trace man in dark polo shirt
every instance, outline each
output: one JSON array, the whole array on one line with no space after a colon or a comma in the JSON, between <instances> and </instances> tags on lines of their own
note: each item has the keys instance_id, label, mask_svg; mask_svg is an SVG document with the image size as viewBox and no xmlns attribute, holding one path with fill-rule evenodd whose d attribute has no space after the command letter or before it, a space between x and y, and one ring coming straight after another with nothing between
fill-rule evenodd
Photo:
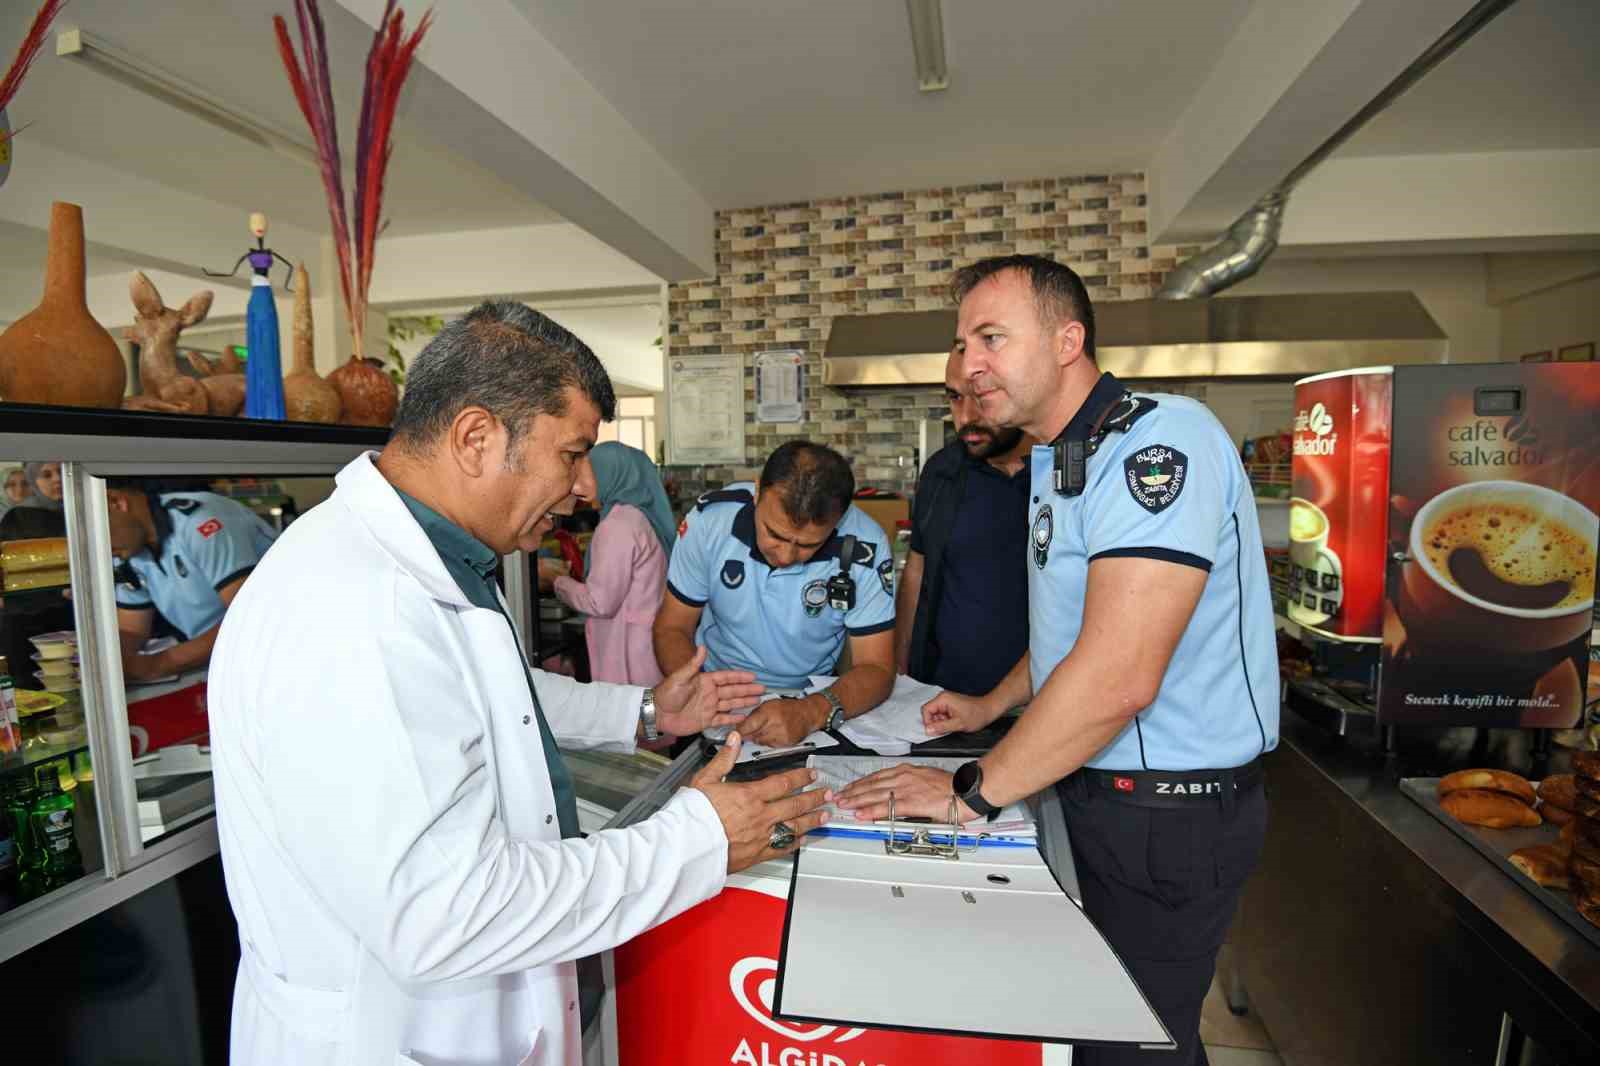
<instances>
[{"instance_id":1,"label":"man in dark polo shirt","mask_svg":"<svg viewBox=\"0 0 1600 1066\"><path fill-rule=\"evenodd\" d=\"M986 421L961 370L961 358L952 353L946 369L946 394L959 438L926 461L915 498L910 552L899 586L896 608L896 647L898 670L926 683L968 695L986 694L1027 651L1027 517L1029 482L1027 459L1034 440L1019 430L999 428Z\"/></svg>"}]
</instances>

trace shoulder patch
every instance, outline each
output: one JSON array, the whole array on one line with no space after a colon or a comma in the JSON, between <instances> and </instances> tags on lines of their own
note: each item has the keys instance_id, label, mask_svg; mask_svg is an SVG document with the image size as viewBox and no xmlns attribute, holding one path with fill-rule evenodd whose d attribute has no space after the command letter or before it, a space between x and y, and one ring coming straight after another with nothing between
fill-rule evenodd
<instances>
[{"instance_id":1,"label":"shoulder patch","mask_svg":"<svg viewBox=\"0 0 1600 1066\"><path fill-rule=\"evenodd\" d=\"M186 515L191 514L199 508L200 503L195 500L184 498L175 498L165 502L165 508Z\"/></svg>"},{"instance_id":2,"label":"shoulder patch","mask_svg":"<svg viewBox=\"0 0 1600 1066\"><path fill-rule=\"evenodd\" d=\"M686 535L688 527L688 519L686 514L677 525L677 536L681 539Z\"/></svg>"},{"instance_id":3,"label":"shoulder patch","mask_svg":"<svg viewBox=\"0 0 1600 1066\"><path fill-rule=\"evenodd\" d=\"M894 593L894 563L892 558L886 558L877 565L877 573L885 593L892 597Z\"/></svg>"},{"instance_id":4,"label":"shoulder patch","mask_svg":"<svg viewBox=\"0 0 1600 1066\"><path fill-rule=\"evenodd\" d=\"M702 511L712 504L723 503L736 503L742 505L753 502L754 496L747 490L715 490L703 494L697 498L695 507L697 511Z\"/></svg>"},{"instance_id":5,"label":"shoulder patch","mask_svg":"<svg viewBox=\"0 0 1600 1066\"><path fill-rule=\"evenodd\" d=\"M212 517L207 520L196 528L196 532L204 539L209 539L222 530L223 524L219 519Z\"/></svg>"},{"instance_id":6,"label":"shoulder patch","mask_svg":"<svg viewBox=\"0 0 1600 1066\"><path fill-rule=\"evenodd\" d=\"M1142 448L1126 457L1124 461L1125 480L1129 493L1138 504L1152 514L1160 514L1179 498L1186 482L1188 461L1184 453L1168 445L1157 444Z\"/></svg>"},{"instance_id":7,"label":"shoulder patch","mask_svg":"<svg viewBox=\"0 0 1600 1066\"><path fill-rule=\"evenodd\" d=\"M728 589L737 589L744 583L745 575L744 562L734 559L724 561L720 574L721 583Z\"/></svg>"}]
</instances>

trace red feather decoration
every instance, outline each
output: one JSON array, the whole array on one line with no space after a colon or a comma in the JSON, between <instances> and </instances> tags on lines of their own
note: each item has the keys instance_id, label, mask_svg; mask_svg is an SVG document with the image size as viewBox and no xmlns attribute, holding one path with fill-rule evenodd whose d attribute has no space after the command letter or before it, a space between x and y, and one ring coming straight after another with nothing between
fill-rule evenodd
<instances>
[{"instance_id":1,"label":"red feather decoration","mask_svg":"<svg viewBox=\"0 0 1600 1066\"><path fill-rule=\"evenodd\" d=\"M37 13L28 33L19 47L18 52L0 84L0 110L4 110L14 97L31 65L37 57L48 35L49 26L64 5L67 0L46 0ZM6 138L0 133L0 141Z\"/></svg>"},{"instance_id":2,"label":"red feather decoration","mask_svg":"<svg viewBox=\"0 0 1600 1066\"><path fill-rule=\"evenodd\" d=\"M324 26L316 0L294 0L304 62L298 60L286 21L281 15L273 17L279 49L292 89L316 144L340 267L340 283L351 325L355 360L364 357L364 324L380 223L385 174L391 151L390 138L401 92L416 52L432 20L431 11L423 16L409 36L405 32L405 16L393 0L388 0L368 53L356 150L353 210L347 213Z\"/></svg>"}]
</instances>

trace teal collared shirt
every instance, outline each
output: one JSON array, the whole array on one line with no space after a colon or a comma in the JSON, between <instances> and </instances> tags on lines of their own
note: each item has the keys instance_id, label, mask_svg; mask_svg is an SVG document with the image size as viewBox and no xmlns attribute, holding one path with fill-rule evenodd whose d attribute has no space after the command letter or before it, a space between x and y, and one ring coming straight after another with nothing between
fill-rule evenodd
<instances>
[{"instance_id":1,"label":"teal collared shirt","mask_svg":"<svg viewBox=\"0 0 1600 1066\"><path fill-rule=\"evenodd\" d=\"M495 610L511 625L496 594L494 576L500 560L495 552L457 525L403 491L395 489L434 547L448 571L472 606ZM527 675L562 837L573 837L579 834L574 784L545 718L530 668Z\"/></svg>"}]
</instances>

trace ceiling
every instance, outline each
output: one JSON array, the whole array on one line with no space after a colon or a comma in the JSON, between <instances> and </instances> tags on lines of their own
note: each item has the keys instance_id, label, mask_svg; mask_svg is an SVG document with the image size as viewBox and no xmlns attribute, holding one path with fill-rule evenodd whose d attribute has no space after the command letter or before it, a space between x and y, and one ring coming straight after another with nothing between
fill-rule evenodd
<instances>
[{"instance_id":1,"label":"ceiling","mask_svg":"<svg viewBox=\"0 0 1600 1066\"><path fill-rule=\"evenodd\" d=\"M1592 0L1519 0L1352 138L1338 153L1348 157L1600 147L1600 62L1596 61L1595 43L1600 40L1600 4Z\"/></svg>"},{"instance_id":2,"label":"ceiling","mask_svg":"<svg viewBox=\"0 0 1600 1066\"><path fill-rule=\"evenodd\" d=\"M1157 0L1017 0L996 4L948 0L943 5L951 86L944 92L923 95L917 88L905 5L887 0L670 0L642 5L609 0L516 0L533 24L716 207L735 207L873 191L1141 168L1199 86L1250 5L1250 0L1218 0L1178 4Z\"/></svg>"},{"instance_id":3,"label":"ceiling","mask_svg":"<svg viewBox=\"0 0 1600 1066\"><path fill-rule=\"evenodd\" d=\"M244 235L244 214L252 209L320 233L328 228L325 200L317 171L303 162L268 151L150 97L127 89L78 61L55 56L53 42L47 45L8 111L14 125L30 124L18 141L19 159L32 139L199 196L241 207L240 234ZM310 136L297 109L274 44L269 14L275 9L292 10L288 3L268 5L230 0L177 0L132 4L122 0L74 0L56 21L56 31L74 25L166 72L211 92L218 103L255 117L309 145ZM384 204L391 234L465 230L553 221L558 217L460 156L419 140L407 129L406 112L418 103L407 94L397 124ZM353 172L353 134L359 106L361 51L348 45L353 34L331 34L346 174ZM6 51L24 34L36 4L0 4L0 39ZM324 3L330 26L343 13ZM184 47L183 42L204 42L204 47Z\"/></svg>"}]
</instances>

